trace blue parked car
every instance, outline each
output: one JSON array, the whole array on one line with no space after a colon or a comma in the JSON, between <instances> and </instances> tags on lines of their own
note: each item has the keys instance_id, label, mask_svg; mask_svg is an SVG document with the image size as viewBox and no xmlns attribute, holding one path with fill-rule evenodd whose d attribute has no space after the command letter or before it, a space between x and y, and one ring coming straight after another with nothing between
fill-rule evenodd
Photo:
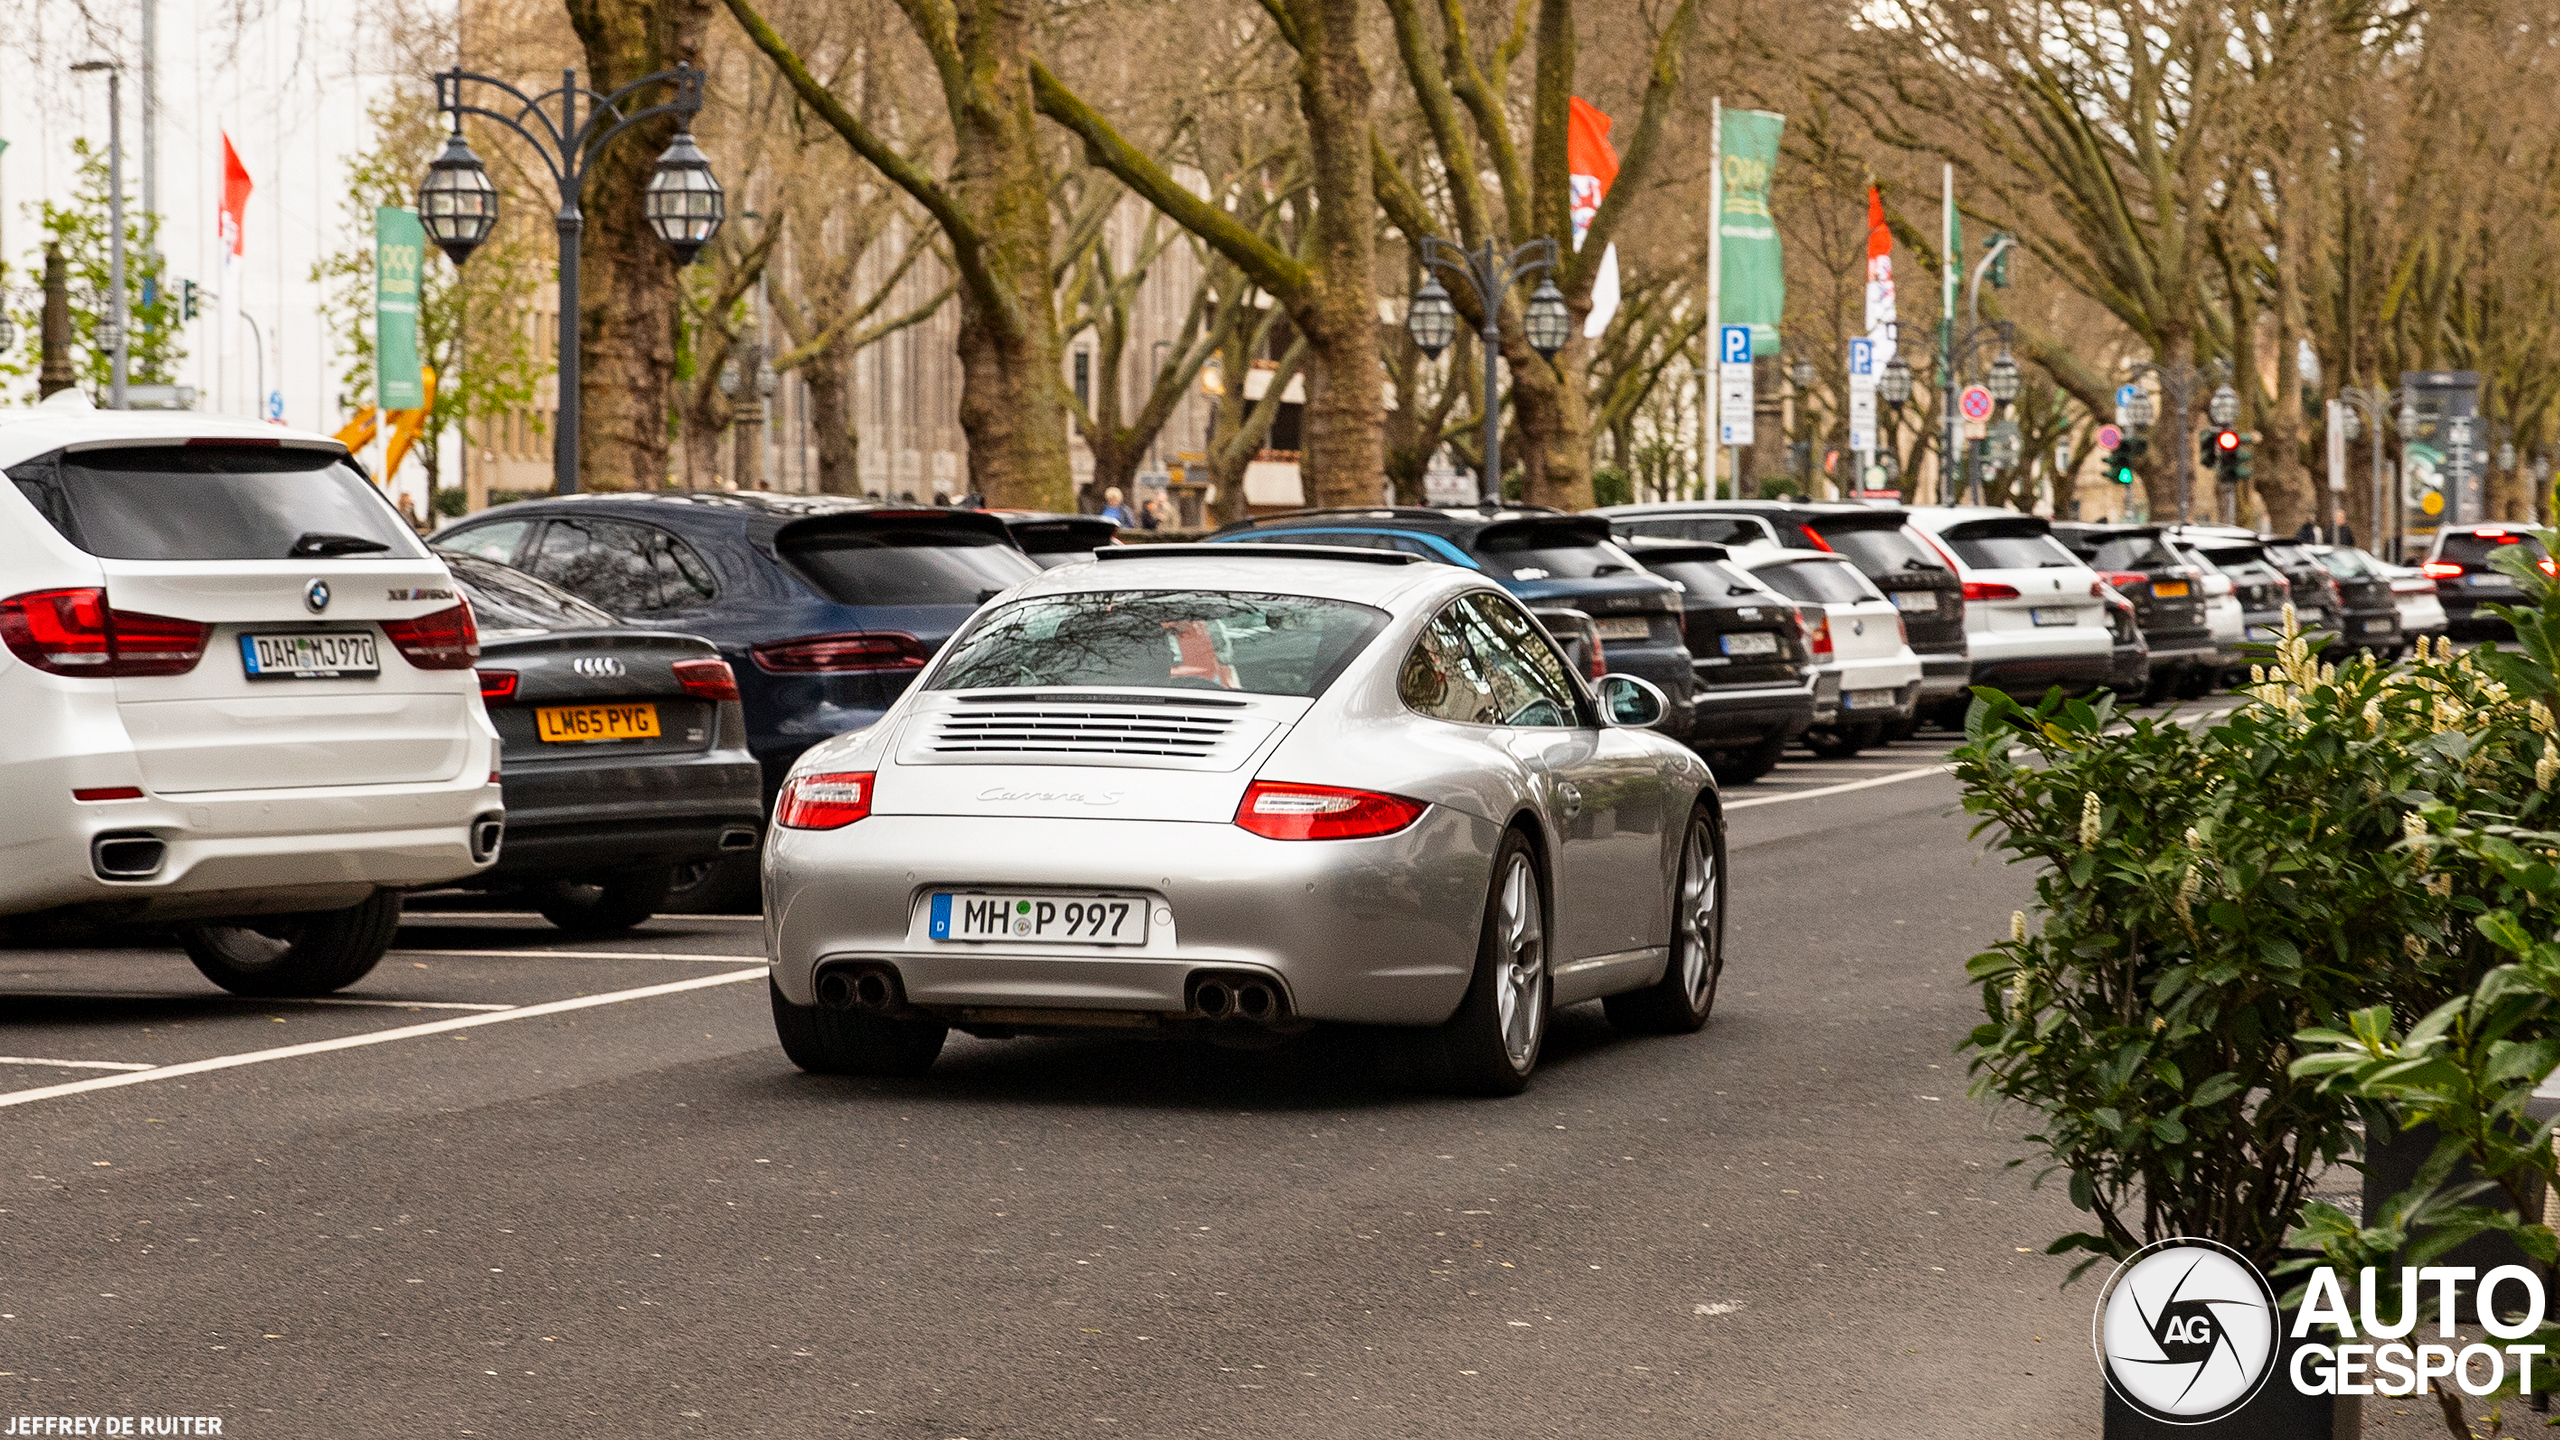
<instances>
[{"instance_id":1,"label":"blue parked car","mask_svg":"<svg viewBox=\"0 0 2560 1440\"><path fill-rule=\"evenodd\" d=\"M1657 730L1676 739L1689 739L1693 725L1695 676L1683 635L1682 594L1613 543L1607 518L1534 508L1492 511L1380 507L1304 511L1237 522L1208 537L1211 543L1292 543L1396 550L1479 571L1520 599L1533 613L1566 610L1587 613L1596 627L1606 671L1641 676L1663 691L1671 709Z\"/></svg>"},{"instance_id":2,"label":"blue parked car","mask_svg":"<svg viewBox=\"0 0 2560 1440\"><path fill-rule=\"evenodd\" d=\"M710 639L735 672L751 752L762 766L766 810L790 766L811 744L876 721L935 652L987 597L1039 571L998 517L975 511L886 507L851 497L688 491L593 493L524 501L468 517L436 533L435 544L525 570L629 622ZM688 908L737 903L753 895L753 865L721 861L721 873L697 875L680 900Z\"/></svg>"}]
</instances>

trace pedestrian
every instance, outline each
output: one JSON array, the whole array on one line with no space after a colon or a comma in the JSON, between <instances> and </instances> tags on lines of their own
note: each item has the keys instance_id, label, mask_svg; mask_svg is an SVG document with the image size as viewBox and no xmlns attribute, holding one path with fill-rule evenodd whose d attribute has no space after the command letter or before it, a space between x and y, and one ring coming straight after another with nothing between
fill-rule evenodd
<instances>
[{"instance_id":1,"label":"pedestrian","mask_svg":"<svg viewBox=\"0 0 2560 1440\"><path fill-rule=\"evenodd\" d=\"M2336 544L2344 548L2352 549L2356 547L2356 539L2351 525L2343 522L2338 526Z\"/></svg>"},{"instance_id":2,"label":"pedestrian","mask_svg":"<svg viewBox=\"0 0 2560 1440\"><path fill-rule=\"evenodd\" d=\"M2305 543L2320 543L2319 531L2317 526L2314 522L2306 520L2300 526L2295 537L2297 541Z\"/></svg>"},{"instance_id":3,"label":"pedestrian","mask_svg":"<svg viewBox=\"0 0 2560 1440\"><path fill-rule=\"evenodd\" d=\"M1170 518L1164 496L1154 494L1146 500L1141 509L1140 521L1143 529L1152 532L1167 527Z\"/></svg>"},{"instance_id":4,"label":"pedestrian","mask_svg":"<svg viewBox=\"0 0 2560 1440\"><path fill-rule=\"evenodd\" d=\"M1131 527L1134 518L1125 505L1123 491L1117 487L1107 487L1104 493L1105 504L1100 516L1123 528Z\"/></svg>"}]
</instances>

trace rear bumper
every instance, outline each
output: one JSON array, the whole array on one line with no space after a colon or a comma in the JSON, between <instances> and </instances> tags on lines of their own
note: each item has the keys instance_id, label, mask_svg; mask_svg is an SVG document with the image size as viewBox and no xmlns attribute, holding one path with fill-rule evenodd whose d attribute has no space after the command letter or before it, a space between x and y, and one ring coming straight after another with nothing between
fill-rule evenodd
<instances>
[{"instance_id":1,"label":"rear bumper","mask_svg":"<svg viewBox=\"0 0 2560 1440\"><path fill-rule=\"evenodd\" d=\"M2115 663L2112 647L2106 651L2082 655L2032 656L1974 662L1973 683L2002 691L2030 704L2056 685L2073 694L2114 683Z\"/></svg>"},{"instance_id":2,"label":"rear bumper","mask_svg":"<svg viewBox=\"0 0 2560 1440\"><path fill-rule=\"evenodd\" d=\"M1967 652L1959 650L1944 652L1924 652L1919 654L1922 670L1918 694L1919 704L1963 696L1972 682L1972 660Z\"/></svg>"},{"instance_id":3,"label":"rear bumper","mask_svg":"<svg viewBox=\"0 0 2560 1440\"><path fill-rule=\"evenodd\" d=\"M1178 1016L1187 1009L1187 982L1202 968L1248 972L1277 982L1292 1017L1415 1026L1439 1023L1456 1007L1471 976L1498 826L1438 805L1408 830L1367 841L1272 842L1225 823L877 815L833 832L775 829L764 847L766 934L774 982L791 1003L811 1005L820 966L875 961L896 969L907 1002L948 1015L972 1009L1087 1010ZM928 938L926 897L938 887L1023 891L1080 890L1143 897L1153 916L1145 943L1127 947L1022 942L950 943Z\"/></svg>"},{"instance_id":4,"label":"rear bumper","mask_svg":"<svg viewBox=\"0 0 2560 1440\"><path fill-rule=\"evenodd\" d=\"M1697 692L1696 714L1689 740L1694 745L1711 747L1757 744L1775 735L1790 742L1812 723L1815 705L1813 687L1809 682L1791 686L1740 688L1724 691L1702 688Z\"/></svg>"},{"instance_id":5,"label":"rear bumper","mask_svg":"<svg viewBox=\"0 0 2560 1440\"><path fill-rule=\"evenodd\" d=\"M505 850L487 878L509 880L713 859L726 851L752 849L762 825L760 766L742 751L726 750L681 757L600 758L572 763L522 764L507 773L509 833Z\"/></svg>"}]
</instances>

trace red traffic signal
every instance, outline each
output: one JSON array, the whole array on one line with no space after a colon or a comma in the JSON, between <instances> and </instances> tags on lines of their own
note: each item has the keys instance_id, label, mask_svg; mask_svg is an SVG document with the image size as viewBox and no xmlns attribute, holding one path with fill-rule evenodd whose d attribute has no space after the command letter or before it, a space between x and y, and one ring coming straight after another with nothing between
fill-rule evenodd
<instances>
[{"instance_id":1,"label":"red traffic signal","mask_svg":"<svg viewBox=\"0 0 2560 1440\"><path fill-rule=\"evenodd\" d=\"M2214 447L2226 455L2237 450L2241 442L2240 437L2236 431L2226 429L2217 432L2213 438Z\"/></svg>"}]
</instances>

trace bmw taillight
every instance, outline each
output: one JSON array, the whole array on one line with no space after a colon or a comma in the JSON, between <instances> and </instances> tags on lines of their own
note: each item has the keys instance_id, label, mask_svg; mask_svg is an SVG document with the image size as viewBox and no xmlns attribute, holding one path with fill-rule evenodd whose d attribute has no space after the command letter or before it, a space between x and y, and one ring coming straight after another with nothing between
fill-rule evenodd
<instances>
[{"instance_id":1,"label":"bmw taillight","mask_svg":"<svg viewBox=\"0 0 2560 1440\"><path fill-rule=\"evenodd\" d=\"M513 699L519 683L519 675L516 671L483 669L476 672L481 696L485 703L494 704L506 703Z\"/></svg>"},{"instance_id":2,"label":"bmw taillight","mask_svg":"<svg viewBox=\"0 0 2560 1440\"><path fill-rule=\"evenodd\" d=\"M2020 592L2013 586L1998 582L1966 581L1962 588L1963 598L1968 601L2013 600L2020 598Z\"/></svg>"},{"instance_id":3,"label":"bmw taillight","mask_svg":"<svg viewBox=\"0 0 2560 1440\"><path fill-rule=\"evenodd\" d=\"M456 670L472 668L479 654L476 624L467 601L412 619L392 619L379 622L386 636L412 667L423 670Z\"/></svg>"},{"instance_id":4,"label":"bmw taillight","mask_svg":"<svg viewBox=\"0 0 2560 1440\"><path fill-rule=\"evenodd\" d=\"M1829 659L1834 655L1834 646L1827 613L1808 617L1799 612L1799 620L1803 629L1809 653L1817 660Z\"/></svg>"},{"instance_id":5,"label":"bmw taillight","mask_svg":"<svg viewBox=\"0 0 2560 1440\"><path fill-rule=\"evenodd\" d=\"M756 646L749 652L758 668L773 673L849 673L910 671L922 668L930 656L923 644L911 635L895 632L854 632L803 637Z\"/></svg>"},{"instance_id":6,"label":"bmw taillight","mask_svg":"<svg viewBox=\"0 0 2560 1440\"><path fill-rule=\"evenodd\" d=\"M2426 561L2420 567L2424 575L2433 579L2444 579L2457 578L2464 574L2464 567L2458 563L2442 561Z\"/></svg>"},{"instance_id":7,"label":"bmw taillight","mask_svg":"<svg viewBox=\"0 0 2560 1440\"><path fill-rule=\"evenodd\" d=\"M713 701L737 701L740 696L734 672L725 660L714 657L700 657L676 661L671 667L672 672L687 694Z\"/></svg>"},{"instance_id":8,"label":"bmw taillight","mask_svg":"<svg viewBox=\"0 0 2560 1440\"><path fill-rule=\"evenodd\" d=\"M1376 837L1395 833L1413 824L1428 807L1426 803L1386 793L1303 783L1256 781L1249 786L1234 817L1234 824L1262 837L1277 840L1314 840Z\"/></svg>"},{"instance_id":9,"label":"bmw taillight","mask_svg":"<svg viewBox=\"0 0 2560 1440\"><path fill-rule=\"evenodd\" d=\"M33 667L53 674L118 678L180 675L190 672L200 660L214 630L210 624L112 608L104 588L88 587L28 592L0 601L0 638L14 654Z\"/></svg>"},{"instance_id":10,"label":"bmw taillight","mask_svg":"<svg viewBox=\"0 0 2560 1440\"><path fill-rule=\"evenodd\" d=\"M781 789L774 812L774 824L783 828L806 830L830 830L844 827L869 816L876 772L831 772L792 777Z\"/></svg>"}]
</instances>

